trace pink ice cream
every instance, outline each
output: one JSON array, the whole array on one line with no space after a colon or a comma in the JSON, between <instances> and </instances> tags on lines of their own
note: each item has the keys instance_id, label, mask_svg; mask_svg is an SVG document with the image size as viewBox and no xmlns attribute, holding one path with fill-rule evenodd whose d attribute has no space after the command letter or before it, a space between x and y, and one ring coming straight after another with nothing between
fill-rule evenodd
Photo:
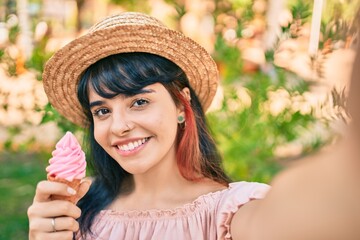
<instances>
[{"instance_id":1,"label":"pink ice cream","mask_svg":"<svg viewBox=\"0 0 360 240\"><path fill-rule=\"evenodd\" d=\"M57 179L65 179L71 183L74 179L81 179L85 177L86 173L86 166L85 153L83 152L79 143L75 137L71 132L67 132L59 141L56 145L56 149L52 153L52 157L49 161L49 165L46 169L48 178L50 177L54 177Z\"/></svg>"}]
</instances>

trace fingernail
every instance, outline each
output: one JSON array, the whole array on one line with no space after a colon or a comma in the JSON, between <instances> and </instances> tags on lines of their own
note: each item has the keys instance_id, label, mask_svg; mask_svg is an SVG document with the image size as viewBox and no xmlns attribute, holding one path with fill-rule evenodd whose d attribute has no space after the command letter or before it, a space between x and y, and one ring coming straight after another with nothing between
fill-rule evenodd
<instances>
[{"instance_id":1,"label":"fingernail","mask_svg":"<svg viewBox=\"0 0 360 240\"><path fill-rule=\"evenodd\" d=\"M68 187L67 190L69 194L74 195L76 194L76 191L72 188Z\"/></svg>"}]
</instances>

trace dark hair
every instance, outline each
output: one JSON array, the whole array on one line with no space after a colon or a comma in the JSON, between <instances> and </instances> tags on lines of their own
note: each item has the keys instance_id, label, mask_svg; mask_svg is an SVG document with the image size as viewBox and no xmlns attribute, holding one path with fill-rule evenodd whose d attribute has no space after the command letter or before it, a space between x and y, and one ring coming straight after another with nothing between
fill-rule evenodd
<instances>
[{"instance_id":1,"label":"dark hair","mask_svg":"<svg viewBox=\"0 0 360 240\"><path fill-rule=\"evenodd\" d=\"M200 103L195 93L191 87L185 74L182 69L172 62L158 55L136 52L138 53L123 53L110 56L100 60L89 67L81 77L78 87L78 98L89 121L88 133L90 152L88 163L93 170L94 180L88 193L82 198L78 204L82 211L82 215L79 219L81 234L91 233L91 226L96 215L107 206L119 195L125 181L129 180L130 174L123 169L94 139L94 127L93 120L89 105L88 90L90 85L99 95L105 98L112 98L120 94L131 96L140 93L141 89L149 85L159 82L166 88L177 106L184 105L186 126L179 127L176 141L177 153L177 164L182 175L189 180L198 180L199 176L208 178L225 185L231 181L224 172L221 163L221 157L217 150L215 143L210 134L205 120L205 116ZM189 88L191 97L190 103L180 92L185 87ZM195 144L187 144L184 151L185 143L192 140Z\"/></svg>"}]
</instances>

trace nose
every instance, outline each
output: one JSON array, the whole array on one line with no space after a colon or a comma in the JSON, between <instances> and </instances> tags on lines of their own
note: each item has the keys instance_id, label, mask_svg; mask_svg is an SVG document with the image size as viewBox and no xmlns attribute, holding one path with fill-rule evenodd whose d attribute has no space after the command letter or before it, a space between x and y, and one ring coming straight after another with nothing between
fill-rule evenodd
<instances>
[{"instance_id":1,"label":"nose","mask_svg":"<svg viewBox=\"0 0 360 240\"><path fill-rule=\"evenodd\" d=\"M114 135L123 136L124 136L129 133L132 129L133 124L131 122L126 114L122 113L113 113L112 116L111 129L110 127L111 133L113 133Z\"/></svg>"}]
</instances>

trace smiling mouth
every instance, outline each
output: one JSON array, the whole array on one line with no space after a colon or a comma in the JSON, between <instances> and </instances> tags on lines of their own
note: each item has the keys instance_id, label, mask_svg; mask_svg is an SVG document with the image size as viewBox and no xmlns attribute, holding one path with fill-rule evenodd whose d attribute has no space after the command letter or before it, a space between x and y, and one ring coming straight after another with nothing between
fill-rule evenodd
<instances>
[{"instance_id":1,"label":"smiling mouth","mask_svg":"<svg viewBox=\"0 0 360 240\"><path fill-rule=\"evenodd\" d=\"M144 138L140 140L135 141L122 145L117 145L117 148L122 151L131 151L139 147L148 141L149 141L150 137L145 137L147 138Z\"/></svg>"}]
</instances>

